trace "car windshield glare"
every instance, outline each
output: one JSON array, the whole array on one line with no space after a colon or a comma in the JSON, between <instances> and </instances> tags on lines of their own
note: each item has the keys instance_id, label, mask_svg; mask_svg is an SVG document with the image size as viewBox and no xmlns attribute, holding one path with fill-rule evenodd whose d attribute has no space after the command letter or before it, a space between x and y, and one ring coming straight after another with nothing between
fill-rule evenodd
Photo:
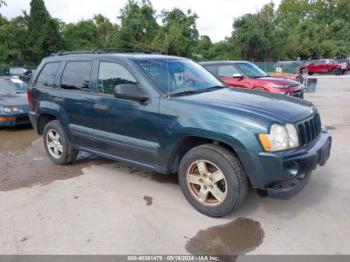
<instances>
[{"instance_id":1,"label":"car windshield glare","mask_svg":"<svg viewBox=\"0 0 350 262\"><path fill-rule=\"evenodd\" d=\"M266 77L267 75L266 73L257 66L251 63L237 63L235 64L247 77L252 78L257 78Z\"/></svg>"},{"instance_id":2,"label":"car windshield glare","mask_svg":"<svg viewBox=\"0 0 350 262\"><path fill-rule=\"evenodd\" d=\"M152 80L163 94L173 95L177 94L198 93L210 90L215 87L218 88L224 87L223 83L221 82L204 68L196 63L186 59L171 59L162 58L158 59L150 59L134 60L141 68Z\"/></svg>"},{"instance_id":3,"label":"car windshield glare","mask_svg":"<svg viewBox=\"0 0 350 262\"><path fill-rule=\"evenodd\" d=\"M27 92L27 85L20 80L14 79L12 80L0 80L0 94L3 95L12 95L20 93L24 93Z\"/></svg>"}]
</instances>

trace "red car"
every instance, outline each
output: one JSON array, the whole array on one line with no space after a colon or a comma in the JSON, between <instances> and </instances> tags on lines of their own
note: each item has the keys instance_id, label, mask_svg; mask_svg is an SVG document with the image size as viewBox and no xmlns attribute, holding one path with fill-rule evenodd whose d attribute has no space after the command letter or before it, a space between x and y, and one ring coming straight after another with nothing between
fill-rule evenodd
<instances>
[{"instance_id":1,"label":"red car","mask_svg":"<svg viewBox=\"0 0 350 262\"><path fill-rule=\"evenodd\" d=\"M347 64L345 63L339 63L334 59L320 59L318 60L314 60L300 66L300 72L304 71L302 70L307 70L308 74L311 75L315 73L332 73L336 75L341 75L345 73L347 69Z\"/></svg>"},{"instance_id":2,"label":"red car","mask_svg":"<svg viewBox=\"0 0 350 262\"><path fill-rule=\"evenodd\" d=\"M216 62L204 62L200 64L216 76L220 78L226 85L233 87L237 87L246 88L265 91L268 92L288 95L300 98L303 98L303 87L299 82L286 78L272 77L268 75L258 67L250 62L244 61L220 61Z\"/></svg>"}]
</instances>

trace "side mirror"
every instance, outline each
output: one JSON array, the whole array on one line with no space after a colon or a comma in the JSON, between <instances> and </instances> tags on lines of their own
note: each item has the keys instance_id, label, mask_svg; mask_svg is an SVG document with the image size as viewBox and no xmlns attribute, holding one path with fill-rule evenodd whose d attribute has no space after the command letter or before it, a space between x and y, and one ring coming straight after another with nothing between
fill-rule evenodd
<instances>
[{"instance_id":1,"label":"side mirror","mask_svg":"<svg viewBox=\"0 0 350 262\"><path fill-rule=\"evenodd\" d=\"M243 77L244 76L240 73L234 73L232 77L235 78L242 79Z\"/></svg>"},{"instance_id":2,"label":"side mirror","mask_svg":"<svg viewBox=\"0 0 350 262\"><path fill-rule=\"evenodd\" d=\"M121 84L114 87L114 94L116 98L117 98L136 101L140 102L144 102L150 98L148 94L139 86L135 84Z\"/></svg>"}]
</instances>

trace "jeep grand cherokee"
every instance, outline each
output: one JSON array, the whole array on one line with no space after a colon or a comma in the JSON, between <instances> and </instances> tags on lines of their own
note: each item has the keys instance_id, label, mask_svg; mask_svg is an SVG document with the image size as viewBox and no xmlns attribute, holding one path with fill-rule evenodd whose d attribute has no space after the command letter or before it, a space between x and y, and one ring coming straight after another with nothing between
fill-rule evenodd
<instances>
[{"instance_id":1,"label":"jeep grand cherokee","mask_svg":"<svg viewBox=\"0 0 350 262\"><path fill-rule=\"evenodd\" d=\"M101 51L82 54L61 53L44 59L32 79L28 93L31 108L30 117L33 125L42 136L48 156L57 164L68 164L76 159L78 151L82 150L163 174L178 173L180 186L187 200L200 212L213 217L224 216L240 206L246 197L249 185L273 197L288 198L300 191L310 178L310 172L319 165L324 165L330 155L331 139L326 129L322 128L320 115L313 104L296 98L245 89L230 89L205 69L189 59L152 54L128 53L110 53Z\"/></svg>"}]
</instances>

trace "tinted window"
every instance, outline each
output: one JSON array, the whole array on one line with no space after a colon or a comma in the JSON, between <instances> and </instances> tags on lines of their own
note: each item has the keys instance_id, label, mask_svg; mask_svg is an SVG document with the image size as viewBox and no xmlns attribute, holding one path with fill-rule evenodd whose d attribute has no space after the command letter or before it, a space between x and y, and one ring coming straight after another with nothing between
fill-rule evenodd
<instances>
[{"instance_id":1,"label":"tinted window","mask_svg":"<svg viewBox=\"0 0 350 262\"><path fill-rule=\"evenodd\" d=\"M57 75L58 69L59 71L60 63L58 62L54 62L56 63L49 63L45 65L38 78L36 84L37 86L52 87L54 86L55 79Z\"/></svg>"},{"instance_id":2,"label":"tinted window","mask_svg":"<svg viewBox=\"0 0 350 262\"><path fill-rule=\"evenodd\" d=\"M114 94L114 88L116 85L125 84L137 84L136 80L125 67L119 64L110 62L101 62L100 65L99 70L98 85L99 93L106 94Z\"/></svg>"},{"instance_id":3,"label":"tinted window","mask_svg":"<svg viewBox=\"0 0 350 262\"><path fill-rule=\"evenodd\" d=\"M210 72L215 75L217 74L216 67L211 65L206 65L205 68Z\"/></svg>"},{"instance_id":4,"label":"tinted window","mask_svg":"<svg viewBox=\"0 0 350 262\"><path fill-rule=\"evenodd\" d=\"M218 73L220 77L234 77L232 76L236 73L241 73L232 65L222 65L218 67Z\"/></svg>"},{"instance_id":5,"label":"tinted window","mask_svg":"<svg viewBox=\"0 0 350 262\"><path fill-rule=\"evenodd\" d=\"M61 88L71 90L79 90L88 91L90 83L90 78L92 66L92 62L90 61L81 61L77 62L69 62L67 63L62 76L61 84Z\"/></svg>"},{"instance_id":6,"label":"tinted window","mask_svg":"<svg viewBox=\"0 0 350 262\"><path fill-rule=\"evenodd\" d=\"M251 78L259 78L266 77L267 75L266 73L257 66L254 64L247 62L236 63L237 69L238 67L240 71L248 77Z\"/></svg>"}]
</instances>

